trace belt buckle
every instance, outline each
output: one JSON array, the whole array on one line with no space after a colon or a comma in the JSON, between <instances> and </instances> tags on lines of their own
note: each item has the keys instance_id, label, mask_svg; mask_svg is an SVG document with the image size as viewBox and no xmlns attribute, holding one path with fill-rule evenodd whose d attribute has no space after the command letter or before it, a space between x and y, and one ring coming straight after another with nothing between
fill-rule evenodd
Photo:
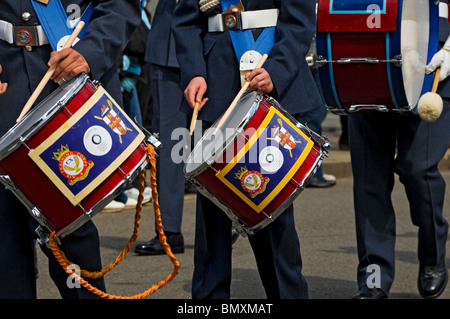
<instances>
[{"instance_id":1,"label":"belt buckle","mask_svg":"<svg viewBox=\"0 0 450 319\"><path fill-rule=\"evenodd\" d=\"M222 13L223 25L229 30L238 30L242 29L241 16L241 12L239 11L234 11L232 12Z\"/></svg>"},{"instance_id":2,"label":"belt buckle","mask_svg":"<svg viewBox=\"0 0 450 319\"><path fill-rule=\"evenodd\" d=\"M13 26L14 40L15 45L18 46L37 46L38 44L38 36L37 31L35 26Z\"/></svg>"}]
</instances>

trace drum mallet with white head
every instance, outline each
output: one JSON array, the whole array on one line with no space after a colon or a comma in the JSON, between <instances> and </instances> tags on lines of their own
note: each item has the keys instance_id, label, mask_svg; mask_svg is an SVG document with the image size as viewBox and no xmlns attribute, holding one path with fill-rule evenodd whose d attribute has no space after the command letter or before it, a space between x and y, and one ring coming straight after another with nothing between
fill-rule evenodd
<instances>
[{"instance_id":1,"label":"drum mallet with white head","mask_svg":"<svg viewBox=\"0 0 450 319\"><path fill-rule=\"evenodd\" d=\"M418 113L422 120L429 122L433 122L439 118L443 109L443 101L440 95L436 93L439 82L440 74L440 68L436 69L433 85L431 92L428 92L421 96L419 100L417 108L418 108Z\"/></svg>"}]
</instances>

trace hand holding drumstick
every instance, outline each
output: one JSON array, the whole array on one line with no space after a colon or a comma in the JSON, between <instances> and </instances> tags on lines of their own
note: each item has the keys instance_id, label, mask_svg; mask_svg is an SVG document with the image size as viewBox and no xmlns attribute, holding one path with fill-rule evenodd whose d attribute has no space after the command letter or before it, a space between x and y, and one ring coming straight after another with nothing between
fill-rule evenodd
<instances>
[{"instance_id":1,"label":"hand holding drumstick","mask_svg":"<svg viewBox=\"0 0 450 319\"><path fill-rule=\"evenodd\" d=\"M69 72L65 71L66 72L61 71L69 65L74 63L65 59L69 56L73 57L74 55L77 56L76 51L72 50L65 50L71 47L74 41L84 26L84 22L80 21L77 25L64 47L60 52L53 52L49 62L50 67L25 105L16 121L18 124L23 117L29 110L32 106L42 91L49 80L52 79L57 82L64 76L69 75L74 75L79 74L86 70L81 68L73 69ZM79 57L75 59L79 62ZM59 71L56 74L55 71ZM78 72L80 73L73 73Z\"/></svg>"},{"instance_id":2,"label":"hand holding drumstick","mask_svg":"<svg viewBox=\"0 0 450 319\"><path fill-rule=\"evenodd\" d=\"M273 83L269 75L266 70L261 68L269 56L265 53L253 71L246 75L246 82L238 93L233 101L224 114L221 118L213 134L213 137L228 118L245 92L248 90L258 90L264 93L269 93L274 89Z\"/></svg>"},{"instance_id":3,"label":"hand holding drumstick","mask_svg":"<svg viewBox=\"0 0 450 319\"><path fill-rule=\"evenodd\" d=\"M207 86L206 81L203 77L197 76L192 79L189 84L184 91L184 95L190 106L190 107L194 109L190 127L190 136L193 132L194 131L198 113L206 103L208 100L208 98L203 98L203 96L207 90Z\"/></svg>"}]
</instances>

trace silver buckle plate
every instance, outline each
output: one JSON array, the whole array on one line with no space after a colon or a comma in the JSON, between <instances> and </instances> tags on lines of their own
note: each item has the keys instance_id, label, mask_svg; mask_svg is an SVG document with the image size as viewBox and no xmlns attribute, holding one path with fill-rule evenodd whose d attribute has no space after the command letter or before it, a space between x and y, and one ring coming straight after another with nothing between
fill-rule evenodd
<instances>
[{"instance_id":1,"label":"silver buckle plate","mask_svg":"<svg viewBox=\"0 0 450 319\"><path fill-rule=\"evenodd\" d=\"M224 25L226 29L231 30L240 30L242 29L241 16L241 12L239 11L232 11L234 12L230 12L222 13L223 26Z\"/></svg>"},{"instance_id":2,"label":"silver buckle plate","mask_svg":"<svg viewBox=\"0 0 450 319\"><path fill-rule=\"evenodd\" d=\"M35 26L13 26L14 40L14 44L17 46L38 46L39 41L38 36L37 30Z\"/></svg>"}]
</instances>

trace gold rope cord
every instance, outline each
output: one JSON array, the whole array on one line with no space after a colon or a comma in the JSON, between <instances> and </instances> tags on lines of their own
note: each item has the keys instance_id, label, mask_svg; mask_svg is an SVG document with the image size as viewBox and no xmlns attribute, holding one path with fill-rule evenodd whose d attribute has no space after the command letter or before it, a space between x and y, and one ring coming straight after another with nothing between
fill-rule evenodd
<instances>
[{"instance_id":1,"label":"gold rope cord","mask_svg":"<svg viewBox=\"0 0 450 319\"><path fill-rule=\"evenodd\" d=\"M58 246L54 238L55 232L54 230L49 237L49 241L50 247L54 255L65 271L85 288L95 294L106 299L142 299L153 293L160 288L162 288L169 282L175 278L179 271L180 265L178 260L173 254L165 236L163 229L158 199L158 195L156 181L156 162L155 151L152 145L148 144L146 149L150 159L147 158L151 165L150 170L150 179L152 191L154 212L155 212L155 220L159 237L165 252L170 258L174 266L172 273L168 275L165 279L152 286L143 292L132 296L120 296L108 294L94 287L82 277L91 278L99 278L110 271L121 262L136 240L139 234L140 214L142 206L145 177L145 169L143 169L139 176L139 194L136 208L136 212L134 226L134 231L127 244L122 251L110 265L100 271L94 272L90 272L85 270L81 270L79 275L71 270L67 270L69 265L74 264L67 260L65 255Z\"/></svg>"}]
</instances>

